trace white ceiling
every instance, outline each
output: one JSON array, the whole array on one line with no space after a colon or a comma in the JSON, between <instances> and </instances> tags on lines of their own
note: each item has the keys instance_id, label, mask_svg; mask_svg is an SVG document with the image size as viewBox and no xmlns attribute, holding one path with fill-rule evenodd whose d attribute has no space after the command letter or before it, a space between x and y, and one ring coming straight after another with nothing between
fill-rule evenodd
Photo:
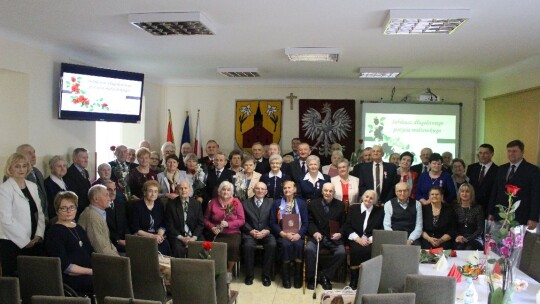
<instances>
[{"instance_id":1,"label":"white ceiling","mask_svg":"<svg viewBox=\"0 0 540 304\"><path fill-rule=\"evenodd\" d=\"M505 1L501 0L469 0L439 1L403 0L275 0L271 1L253 0L77 0L0 0L0 36L21 41L29 41L44 48L59 50L73 59L87 64L145 73L149 78L166 82L203 82L230 81L217 73L217 67L257 67L264 80L362 81L357 78L360 67L378 66L403 67L401 79L469 79L476 80L502 69L508 69L540 54L540 0ZM451 35L415 36L387 36L382 34L385 17L389 9L447 9L471 9L471 19ZM216 36L183 36L155 37L128 23L128 14L150 12L184 12L201 11L213 22ZM342 51L338 63L290 63L284 54L284 48L299 46L322 47L337 47Z\"/></svg>"}]
</instances>

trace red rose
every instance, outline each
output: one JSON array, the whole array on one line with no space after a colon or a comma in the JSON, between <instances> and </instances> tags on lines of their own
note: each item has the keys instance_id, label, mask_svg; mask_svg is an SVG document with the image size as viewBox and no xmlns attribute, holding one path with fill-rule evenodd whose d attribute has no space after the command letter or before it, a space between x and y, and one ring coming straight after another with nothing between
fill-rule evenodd
<instances>
[{"instance_id":1,"label":"red rose","mask_svg":"<svg viewBox=\"0 0 540 304\"><path fill-rule=\"evenodd\" d=\"M202 245L204 250L206 251L210 251L211 250L213 246L213 242L204 241Z\"/></svg>"},{"instance_id":2,"label":"red rose","mask_svg":"<svg viewBox=\"0 0 540 304\"><path fill-rule=\"evenodd\" d=\"M76 94L80 93L80 87L79 89L80 84L77 83L75 84L71 87L72 93L78 93Z\"/></svg>"},{"instance_id":3,"label":"red rose","mask_svg":"<svg viewBox=\"0 0 540 304\"><path fill-rule=\"evenodd\" d=\"M114 152L116 150L116 146L112 145L111 147L110 145L110 150Z\"/></svg>"},{"instance_id":4,"label":"red rose","mask_svg":"<svg viewBox=\"0 0 540 304\"><path fill-rule=\"evenodd\" d=\"M75 77L71 77L71 80L72 82L76 82L76 78Z\"/></svg>"},{"instance_id":5,"label":"red rose","mask_svg":"<svg viewBox=\"0 0 540 304\"><path fill-rule=\"evenodd\" d=\"M506 185L505 188L508 195L516 196L518 192L520 189L519 187L512 185Z\"/></svg>"},{"instance_id":6,"label":"red rose","mask_svg":"<svg viewBox=\"0 0 540 304\"><path fill-rule=\"evenodd\" d=\"M103 102L102 107L108 107L108 104L106 103L104 103Z\"/></svg>"},{"instance_id":7,"label":"red rose","mask_svg":"<svg viewBox=\"0 0 540 304\"><path fill-rule=\"evenodd\" d=\"M455 250L451 250L450 257L457 257L457 254Z\"/></svg>"}]
</instances>

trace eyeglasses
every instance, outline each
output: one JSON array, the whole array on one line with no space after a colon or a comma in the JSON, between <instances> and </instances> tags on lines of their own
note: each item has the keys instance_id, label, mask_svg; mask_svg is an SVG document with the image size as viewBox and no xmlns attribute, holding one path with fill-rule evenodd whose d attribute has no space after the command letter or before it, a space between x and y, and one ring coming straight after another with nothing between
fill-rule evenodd
<instances>
[{"instance_id":1,"label":"eyeglasses","mask_svg":"<svg viewBox=\"0 0 540 304\"><path fill-rule=\"evenodd\" d=\"M78 208L74 205L70 205L72 206L67 207L69 206L63 206L58 208L59 211L66 212L70 211L74 211Z\"/></svg>"}]
</instances>

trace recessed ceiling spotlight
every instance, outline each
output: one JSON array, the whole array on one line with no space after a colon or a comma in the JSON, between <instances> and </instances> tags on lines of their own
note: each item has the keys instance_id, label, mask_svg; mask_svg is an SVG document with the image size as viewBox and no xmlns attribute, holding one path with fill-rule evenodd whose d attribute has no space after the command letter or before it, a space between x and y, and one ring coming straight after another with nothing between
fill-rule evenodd
<instances>
[{"instance_id":1,"label":"recessed ceiling spotlight","mask_svg":"<svg viewBox=\"0 0 540 304\"><path fill-rule=\"evenodd\" d=\"M290 47L285 49L285 53L288 57L290 61L318 62L337 62L339 57L339 48L309 47Z\"/></svg>"},{"instance_id":2,"label":"recessed ceiling spotlight","mask_svg":"<svg viewBox=\"0 0 540 304\"><path fill-rule=\"evenodd\" d=\"M212 29L210 20L203 14L199 12L183 12L179 13L152 13L130 14L128 17L129 22L133 25L155 36L184 35L214 35L215 31Z\"/></svg>"},{"instance_id":3,"label":"recessed ceiling spotlight","mask_svg":"<svg viewBox=\"0 0 540 304\"><path fill-rule=\"evenodd\" d=\"M397 35L420 34L451 34L460 26L470 18L470 10L466 9L427 9L423 10L395 9L390 9L387 17L384 32L385 35Z\"/></svg>"}]
</instances>

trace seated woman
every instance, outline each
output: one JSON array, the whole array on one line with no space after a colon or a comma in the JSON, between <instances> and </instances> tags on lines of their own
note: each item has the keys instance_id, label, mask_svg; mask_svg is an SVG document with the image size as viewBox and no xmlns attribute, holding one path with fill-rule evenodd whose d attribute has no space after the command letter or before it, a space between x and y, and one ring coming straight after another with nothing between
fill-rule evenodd
<instances>
[{"instance_id":1,"label":"seated woman","mask_svg":"<svg viewBox=\"0 0 540 304\"><path fill-rule=\"evenodd\" d=\"M327 175L331 177L331 178L337 176L338 174L338 169L337 167L339 162L344 158L341 150L333 150L331 156L331 164L323 166L322 169L322 173Z\"/></svg>"},{"instance_id":2,"label":"seated woman","mask_svg":"<svg viewBox=\"0 0 540 304\"><path fill-rule=\"evenodd\" d=\"M308 171L301 182L300 186L303 199L307 201L318 198L322 198L322 186L324 183L331 182L329 176L320 172L320 161L319 156L311 155L306 158L306 163L308 167Z\"/></svg>"},{"instance_id":3,"label":"seated woman","mask_svg":"<svg viewBox=\"0 0 540 304\"><path fill-rule=\"evenodd\" d=\"M175 199L178 195L176 189L177 185L182 181L187 181L188 177L185 171L178 169L179 163L179 158L173 154L166 157L165 163L166 170L156 175L159 183L161 187L159 197L165 197L169 199ZM190 192L190 197L192 194Z\"/></svg>"},{"instance_id":4,"label":"seated woman","mask_svg":"<svg viewBox=\"0 0 540 304\"><path fill-rule=\"evenodd\" d=\"M66 191L67 189L66 185L62 178L66 175L67 171L67 162L63 157L59 155L54 155L49 161L49 166L51 170L51 175L44 180L45 192L46 190L48 204L48 213L49 219L53 219L56 215L56 211L52 203L57 193L61 191Z\"/></svg>"},{"instance_id":5,"label":"seated woman","mask_svg":"<svg viewBox=\"0 0 540 304\"><path fill-rule=\"evenodd\" d=\"M146 148L139 148L136 153L136 156L139 164L140 165L130 171L129 176L128 183L129 189L131 196L128 198L131 200L140 200L143 196L143 185L146 181L153 180L157 180L157 173L150 168L150 151Z\"/></svg>"},{"instance_id":6,"label":"seated woman","mask_svg":"<svg viewBox=\"0 0 540 304\"><path fill-rule=\"evenodd\" d=\"M218 188L218 196L212 199L209 203L204 216L204 225L207 231L211 232L210 236L210 240L214 239L217 242L222 242L227 243L227 259L228 263L227 268L227 278L229 283L232 279L232 270L239 258L239 254L241 239L241 235L240 228L244 225L245 221L243 206L241 202L233 196L234 189L233 184L227 181L223 181Z\"/></svg>"},{"instance_id":7,"label":"seated woman","mask_svg":"<svg viewBox=\"0 0 540 304\"><path fill-rule=\"evenodd\" d=\"M285 180L289 180L292 178L281 170L283 162L282 157L278 154L274 154L270 156L269 161L271 171L267 173L262 176L260 181L266 184L268 189L267 196L274 199L280 199L283 193L282 188L282 184Z\"/></svg>"},{"instance_id":8,"label":"seated woman","mask_svg":"<svg viewBox=\"0 0 540 304\"><path fill-rule=\"evenodd\" d=\"M338 199L344 203L346 207L346 212L348 212L349 206L359 203L359 178L356 177L349 174L349 163L347 159L342 159L337 165L338 171L338 175L331 178L331 183L335 186L335 191L334 198Z\"/></svg>"},{"instance_id":9,"label":"seated woman","mask_svg":"<svg viewBox=\"0 0 540 304\"><path fill-rule=\"evenodd\" d=\"M453 249L453 240L455 236L455 224L456 220L452 205L443 203L443 190L437 186L433 186L429 192L429 200L430 204L423 206L422 210L423 220L423 231L422 235L421 246L423 249L427 249L441 247L445 249Z\"/></svg>"},{"instance_id":10,"label":"seated woman","mask_svg":"<svg viewBox=\"0 0 540 304\"><path fill-rule=\"evenodd\" d=\"M352 289L356 290L358 283L359 272L358 274L359 265L371 258L372 236L373 230L378 229L383 230L384 209L373 205L378 201L377 194L374 190L366 190L361 199L362 203L351 206L343 229L344 235L350 240L349 244L350 248L350 267L351 281L349 285Z\"/></svg>"},{"instance_id":11,"label":"seated woman","mask_svg":"<svg viewBox=\"0 0 540 304\"><path fill-rule=\"evenodd\" d=\"M270 213L270 227L276 238L282 263L282 267L281 274L283 287L288 289L291 288L290 275L290 265L293 261L295 266L294 273L294 288L302 288L302 265L304 250L304 239L308 226L308 212L306 202L300 198L295 198L297 190L294 182L290 180L283 181L283 197L280 199L276 199ZM299 215L300 228L298 232L285 232L282 221L284 214L295 214Z\"/></svg>"},{"instance_id":12,"label":"seated woman","mask_svg":"<svg viewBox=\"0 0 540 304\"><path fill-rule=\"evenodd\" d=\"M235 196L241 201L250 198L254 196L254 187L259 181L261 177L261 173L255 172L256 165L253 157L249 156L245 156L242 161L242 172L236 173L234 178L235 182Z\"/></svg>"},{"instance_id":13,"label":"seated woman","mask_svg":"<svg viewBox=\"0 0 540 304\"><path fill-rule=\"evenodd\" d=\"M187 153L184 158L187 170L186 174L188 178L188 182L190 183L193 193L193 197L202 204L203 199L205 183L206 174L199 163L197 156L193 153Z\"/></svg>"},{"instance_id":14,"label":"seated woman","mask_svg":"<svg viewBox=\"0 0 540 304\"><path fill-rule=\"evenodd\" d=\"M48 231L45 240L45 251L48 256L60 258L63 275L63 281L78 293L83 294L89 294L93 293L92 269L91 256L93 249L86 233L84 229L73 221L77 211L78 199L77 195L70 191L64 191L57 194L54 200L54 209L56 210L57 220L56 224L52 225Z\"/></svg>"},{"instance_id":15,"label":"seated woman","mask_svg":"<svg viewBox=\"0 0 540 304\"><path fill-rule=\"evenodd\" d=\"M164 207L160 200L157 200L160 186L158 182L154 180L144 182L142 189L145 198L133 203L133 209L131 225L131 232L136 235L144 237L155 238L158 244L158 249L161 254L170 256L171 254L169 243L165 237L166 230L164 220Z\"/></svg>"},{"instance_id":16,"label":"seated woman","mask_svg":"<svg viewBox=\"0 0 540 304\"><path fill-rule=\"evenodd\" d=\"M450 174L442 170L442 156L437 153L433 153L429 158L429 163L430 171L422 173L419 177L416 190L416 199L422 203L425 206L430 204L429 197L430 190L434 185L440 188L445 199L445 203L452 203L456 196L456 191Z\"/></svg>"},{"instance_id":17,"label":"seated woman","mask_svg":"<svg viewBox=\"0 0 540 304\"><path fill-rule=\"evenodd\" d=\"M455 249L460 250L483 250L483 236L485 221L484 212L482 206L475 203L475 191L472 185L465 183L459 186L457 203L454 207L454 211L457 219L455 245Z\"/></svg>"}]
</instances>

